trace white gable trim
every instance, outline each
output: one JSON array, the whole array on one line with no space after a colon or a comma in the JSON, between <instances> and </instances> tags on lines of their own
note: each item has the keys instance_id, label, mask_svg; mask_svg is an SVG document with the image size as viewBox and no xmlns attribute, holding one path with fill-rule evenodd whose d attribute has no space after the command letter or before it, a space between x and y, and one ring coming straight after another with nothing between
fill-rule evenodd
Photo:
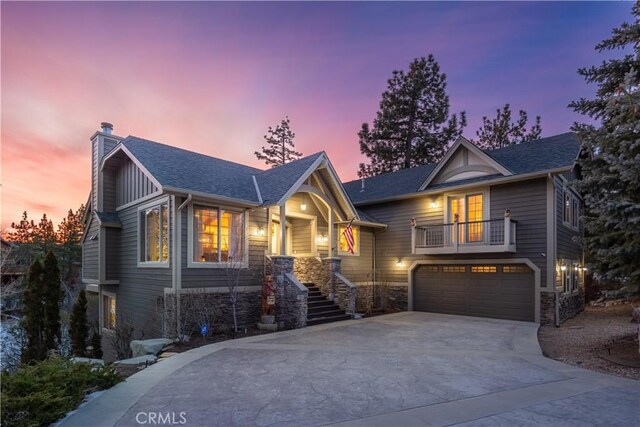
<instances>
[{"instance_id":1,"label":"white gable trim","mask_svg":"<svg viewBox=\"0 0 640 427\"><path fill-rule=\"evenodd\" d=\"M100 168L101 172L104 169L106 162L110 159L116 154L121 151L125 153L129 158L147 177L155 185L159 192L162 192L162 186L159 182L146 168L121 142L120 144L104 157L101 162Z\"/></svg>"},{"instance_id":2,"label":"white gable trim","mask_svg":"<svg viewBox=\"0 0 640 427\"><path fill-rule=\"evenodd\" d=\"M346 192L336 172L325 153L322 153L299 178L296 182L282 197L277 203L277 205L281 205L301 188L312 174L321 167L325 167L329 172L329 174L334 181L339 190L339 196L343 197L343 198L351 212L352 217L359 219L356 210Z\"/></svg>"},{"instance_id":3,"label":"white gable trim","mask_svg":"<svg viewBox=\"0 0 640 427\"><path fill-rule=\"evenodd\" d=\"M443 158L428 176L420 187L418 191L422 191L426 189L431 182L438 176L439 172L444 169L451 159L460 148L463 147L476 155L486 162L489 166L495 169L504 176L510 176L514 173L508 169L485 153L467 139L461 136L456 141L453 145L447 152Z\"/></svg>"}]
</instances>

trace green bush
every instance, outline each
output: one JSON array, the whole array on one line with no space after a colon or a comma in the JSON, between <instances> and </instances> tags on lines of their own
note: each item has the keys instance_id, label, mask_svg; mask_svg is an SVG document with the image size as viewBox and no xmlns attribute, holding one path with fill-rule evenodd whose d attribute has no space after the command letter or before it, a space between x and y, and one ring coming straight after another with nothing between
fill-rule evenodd
<instances>
[{"instance_id":1,"label":"green bush","mask_svg":"<svg viewBox=\"0 0 640 427\"><path fill-rule=\"evenodd\" d=\"M67 359L55 356L31 365L24 365L13 373L1 372L1 424L6 427L15 426L32 426L47 425L61 418L68 412L76 408L83 400L86 394L99 390L107 389L118 383L121 379L112 366L94 366L82 363L72 363Z\"/></svg>"}]
</instances>

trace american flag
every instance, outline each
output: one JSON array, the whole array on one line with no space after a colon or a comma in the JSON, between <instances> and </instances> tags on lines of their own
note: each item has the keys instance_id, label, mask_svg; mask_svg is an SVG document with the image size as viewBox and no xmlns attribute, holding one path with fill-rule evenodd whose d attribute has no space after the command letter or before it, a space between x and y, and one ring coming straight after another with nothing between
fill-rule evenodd
<instances>
[{"instance_id":1,"label":"american flag","mask_svg":"<svg viewBox=\"0 0 640 427\"><path fill-rule=\"evenodd\" d=\"M352 223L355 218L353 218L348 224L343 232L347 246L347 250L352 254L354 254L355 242L352 225Z\"/></svg>"}]
</instances>

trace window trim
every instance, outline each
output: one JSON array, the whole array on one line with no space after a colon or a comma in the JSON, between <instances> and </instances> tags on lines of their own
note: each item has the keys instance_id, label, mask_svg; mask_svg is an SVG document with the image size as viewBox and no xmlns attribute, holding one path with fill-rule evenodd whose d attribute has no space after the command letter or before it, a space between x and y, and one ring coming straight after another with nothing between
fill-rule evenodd
<instances>
[{"instance_id":1,"label":"window trim","mask_svg":"<svg viewBox=\"0 0 640 427\"><path fill-rule=\"evenodd\" d=\"M336 223L337 229L337 244L336 253L340 256L346 256L351 257L360 256L360 248L361 238L360 240L361 232L361 227L358 225L352 225L353 228L357 228L357 232L355 237L355 241L356 249L353 254L347 251L345 252L341 251L341 246L340 241L342 237L341 230L340 232L340 227L344 226L346 227L349 223Z\"/></svg>"},{"instance_id":2,"label":"window trim","mask_svg":"<svg viewBox=\"0 0 640 427\"><path fill-rule=\"evenodd\" d=\"M213 204L205 202L192 202L188 204L187 233L187 268L192 269L221 269L234 267L241 269L245 269L249 267L248 257L249 243L248 229L249 217L249 210L243 208L223 205ZM197 262L193 260L194 246L194 238L193 234L194 226L194 216L196 207L217 209L220 211L227 211L239 213L243 214L243 261L239 263L219 262Z\"/></svg>"},{"instance_id":3,"label":"window trim","mask_svg":"<svg viewBox=\"0 0 640 427\"><path fill-rule=\"evenodd\" d=\"M563 186L561 211L562 217L562 224L566 227L578 232L580 228L580 220L579 216L581 207L581 201L576 195L565 186ZM570 203L567 210L567 200Z\"/></svg>"},{"instance_id":4,"label":"window trim","mask_svg":"<svg viewBox=\"0 0 640 427\"><path fill-rule=\"evenodd\" d=\"M102 315L100 320L101 324L101 331L108 333L113 333L117 327L118 318L117 313L118 302L117 301L117 297L115 293L102 291L100 295L101 300L100 303L102 308L101 311ZM107 327L106 317L107 313L105 310L105 298L113 299L115 303L116 311L114 320L114 324L115 328L113 329Z\"/></svg>"},{"instance_id":5,"label":"window trim","mask_svg":"<svg viewBox=\"0 0 640 427\"><path fill-rule=\"evenodd\" d=\"M171 226L171 205L169 196L166 196L138 206L136 218L137 228L137 266L140 268L170 268L171 252L171 233L172 235ZM164 205L162 204L166 204L167 210L167 241L168 255L166 261L141 261L142 255L141 249L142 241L142 234L143 234L141 222L141 212L152 207Z\"/></svg>"},{"instance_id":6,"label":"window trim","mask_svg":"<svg viewBox=\"0 0 640 427\"><path fill-rule=\"evenodd\" d=\"M482 194L483 210L483 221L487 221L490 220L490 189L486 187L482 188L479 188L462 191L446 193L442 194L443 200L443 223L445 224L450 223L449 218L449 210L450 198L455 197L465 197L465 215L468 216L468 210L466 204L469 196L472 196ZM467 222L465 217L464 220L459 222Z\"/></svg>"}]
</instances>

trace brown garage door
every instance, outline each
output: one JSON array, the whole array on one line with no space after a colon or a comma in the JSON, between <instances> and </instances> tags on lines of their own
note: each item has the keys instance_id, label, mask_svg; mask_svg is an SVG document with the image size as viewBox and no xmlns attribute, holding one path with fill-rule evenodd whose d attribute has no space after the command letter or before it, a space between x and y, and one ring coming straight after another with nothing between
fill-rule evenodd
<instances>
[{"instance_id":1,"label":"brown garage door","mask_svg":"<svg viewBox=\"0 0 640 427\"><path fill-rule=\"evenodd\" d=\"M414 271L413 294L413 310L452 314L529 321L534 321L535 299L535 284L533 271L525 265L504 265L489 264L485 265L421 265Z\"/></svg>"}]
</instances>

